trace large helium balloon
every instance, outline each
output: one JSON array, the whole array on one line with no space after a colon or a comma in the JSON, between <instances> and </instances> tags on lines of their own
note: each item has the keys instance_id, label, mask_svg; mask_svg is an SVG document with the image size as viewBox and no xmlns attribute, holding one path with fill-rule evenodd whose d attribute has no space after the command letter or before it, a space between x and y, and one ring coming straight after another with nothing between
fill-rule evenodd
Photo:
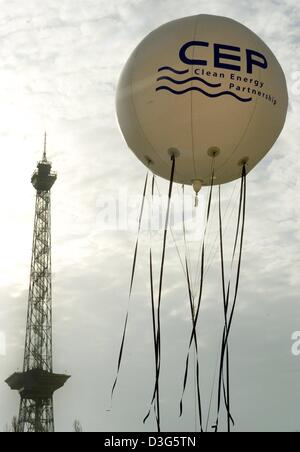
<instances>
[{"instance_id":1,"label":"large helium balloon","mask_svg":"<svg viewBox=\"0 0 300 452\"><path fill-rule=\"evenodd\" d=\"M215 155L215 184L221 184L240 178L242 165L247 162L248 172L261 160L274 144L282 129L286 118L288 99L285 76L275 56L264 42L250 30L241 24L228 18L208 15L199 15L173 21L160 27L148 35L132 53L122 73L117 90L117 115L122 132L129 147L142 162L149 165L154 173L165 178L170 179L170 153L177 155L174 181L185 184L210 185L212 158Z\"/></svg>"}]
</instances>

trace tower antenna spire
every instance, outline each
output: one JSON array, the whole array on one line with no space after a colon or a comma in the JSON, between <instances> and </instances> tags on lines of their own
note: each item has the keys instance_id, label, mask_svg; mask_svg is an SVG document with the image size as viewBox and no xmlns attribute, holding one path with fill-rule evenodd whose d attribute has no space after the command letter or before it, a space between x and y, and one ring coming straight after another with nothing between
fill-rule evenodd
<instances>
[{"instance_id":1,"label":"tower antenna spire","mask_svg":"<svg viewBox=\"0 0 300 452\"><path fill-rule=\"evenodd\" d=\"M47 133L45 130L44 139L44 146L43 157L43 161L47 161Z\"/></svg>"}]
</instances>

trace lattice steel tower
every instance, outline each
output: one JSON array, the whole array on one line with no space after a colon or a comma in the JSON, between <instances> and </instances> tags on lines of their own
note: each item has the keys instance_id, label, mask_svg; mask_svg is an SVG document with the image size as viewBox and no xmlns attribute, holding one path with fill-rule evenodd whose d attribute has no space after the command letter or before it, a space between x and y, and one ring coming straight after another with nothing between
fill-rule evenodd
<instances>
[{"instance_id":1,"label":"lattice steel tower","mask_svg":"<svg viewBox=\"0 0 300 452\"><path fill-rule=\"evenodd\" d=\"M23 372L14 374L5 381L11 389L19 391L21 399L18 423L19 432L54 432L53 397L54 392L63 386L70 376L53 374L52 351L52 298L51 265L51 189L57 178L57 174L51 171L52 165L47 159L46 150L46 134L45 137L43 159L38 163L37 168L32 177L31 181L36 191L36 199L31 270L29 292L25 347Z\"/></svg>"}]
</instances>

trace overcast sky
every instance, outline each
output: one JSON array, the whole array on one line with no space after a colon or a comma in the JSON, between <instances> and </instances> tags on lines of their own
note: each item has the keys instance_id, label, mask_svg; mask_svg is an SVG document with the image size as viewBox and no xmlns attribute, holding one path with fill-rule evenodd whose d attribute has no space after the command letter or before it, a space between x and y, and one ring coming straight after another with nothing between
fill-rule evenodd
<instances>
[{"instance_id":1,"label":"overcast sky","mask_svg":"<svg viewBox=\"0 0 300 452\"><path fill-rule=\"evenodd\" d=\"M163 23L180 17L204 13L228 16L241 22L260 36L274 52L283 67L288 83L290 103L286 125L279 139L270 153L249 176L246 237L240 295L231 337L232 385L232 408L237 431L300 431L300 357L292 355L292 334L300 329L300 277L299 268L300 212L299 146L300 140L300 8L298 0L243 0L236 2L221 0L109 0L0 0L0 140L2 167L0 182L0 430L18 413L19 397L3 382L9 375L22 367L35 194L29 180L37 162L41 158L44 129L48 132L48 153L59 178L52 192L53 282L55 371L68 373L73 376L63 389L55 395L56 431L70 431L75 418L81 421L85 431L129 431L156 430L152 417L145 428L142 423L152 394L154 373L148 274L148 234L143 234L123 364L112 410L107 412L110 407L110 391L114 376L127 302L131 263L136 235L134 231L106 231L101 228L101 208L104 199L114 199L120 191L135 196L141 194L146 170L127 148L117 126L114 105L117 79L128 56L145 35ZM163 299L162 429L166 431L193 431L195 422L193 395L193 377L189 381L183 418L178 419L178 408L190 325L187 289L174 244L170 237L167 252L166 278ZM200 335L204 410L206 414L220 340L222 313L218 255L214 250L215 227L212 223L210 235L211 255L200 322ZM161 235L156 235L154 242L156 265L161 251ZM234 183L225 192L236 201L237 189ZM228 241L233 225L229 219L227 225ZM167 188L165 182L158 182L163 193ZM197 242L191 241L191 248L196 249Z\"/></svg>"}]
</instances>

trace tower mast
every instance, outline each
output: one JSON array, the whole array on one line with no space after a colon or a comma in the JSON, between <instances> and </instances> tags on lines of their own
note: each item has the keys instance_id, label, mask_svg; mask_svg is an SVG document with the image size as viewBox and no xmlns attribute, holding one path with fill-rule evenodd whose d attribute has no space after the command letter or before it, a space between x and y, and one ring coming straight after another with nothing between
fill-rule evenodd
<instances>
[{"instance_id":1,"label":"tower mast","mask_svg":"<svg viewBox=\"0 0 300 452\"><path fill-rule=\"evenodd\" d=\"M52 345L52 289L51 266L51 189L57 178L57 174L52 171L52 164L47 159L47 137L45 133L43 157L42 161L38 162L37 168L32 177L31 182L36 191L36 198L31 269L29 291L25 347L23 369L23 373L15 373L5 381L12 390L18 390L21 398L18 425L19 432L54 432L53 393L63 386L70 376L53 374Z\"/></svg>"}]
</instances>

